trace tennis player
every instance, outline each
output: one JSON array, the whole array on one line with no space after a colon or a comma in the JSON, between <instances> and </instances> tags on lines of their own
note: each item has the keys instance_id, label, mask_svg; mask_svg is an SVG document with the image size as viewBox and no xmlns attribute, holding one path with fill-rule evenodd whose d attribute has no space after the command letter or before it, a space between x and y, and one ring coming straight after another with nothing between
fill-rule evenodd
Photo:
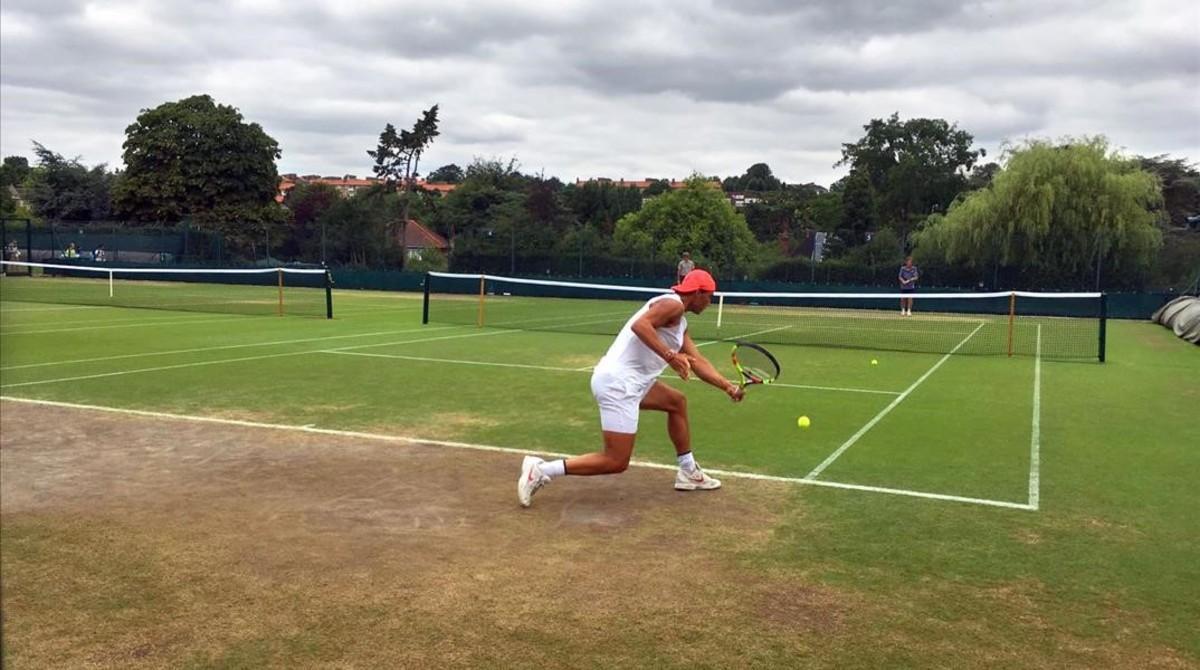
<instances>
[{"instance_id":1,"label":"tennis player","mask_svg":"<svg viewBox=\"0 0 1200 670\"><path fill-rule=\"evenodd\" d=\"M717 283L705 270L692 270L673 288L673 292L652 298L629 319L593 372L590 389L599 405L604 451L548 462L530 455L524 458L517 484L519 503L526 507L530 505L532 495L551 480L565 475L584 476L621 473L627 469L635 444L640 410L654 410L668 413L668 433L676 451L679 466L675 480L676 490L708 490L720 488L721 482L701 471L692 453L686 395L658 380L658 376L669 366L683 379L690 379L692 374L727 394L735 402L742 400L744 389L725 378L700 352L688 334L686 312L701 314L709 305Z\"/></svg>"}]
</instances>

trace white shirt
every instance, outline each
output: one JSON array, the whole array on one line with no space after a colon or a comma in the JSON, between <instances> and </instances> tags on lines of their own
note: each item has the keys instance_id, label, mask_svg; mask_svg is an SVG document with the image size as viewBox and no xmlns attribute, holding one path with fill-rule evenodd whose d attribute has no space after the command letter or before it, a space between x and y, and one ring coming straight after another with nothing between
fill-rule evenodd
<instances>
[{"instance_id":1,"label":"white shirt","mask_svg":"<svg viewBox=\"0 0 1200 670\"><path fill-rule=\"evenodd\" d=\"M671 293L652 298L630 318L621 330L605 355L596 366L595 372L608 374L624 378L634 388L649 387L668 366L667 362L647 346L632 330L632 325L657 302L664 300L672 300L682 303L681 299L677 294ZM681 316L679 323L674 326L656 328L657 334L669 350L677 352L681 350L683 343L683 336L687 329L686 317Z\"/></svg>"}]
</instances>

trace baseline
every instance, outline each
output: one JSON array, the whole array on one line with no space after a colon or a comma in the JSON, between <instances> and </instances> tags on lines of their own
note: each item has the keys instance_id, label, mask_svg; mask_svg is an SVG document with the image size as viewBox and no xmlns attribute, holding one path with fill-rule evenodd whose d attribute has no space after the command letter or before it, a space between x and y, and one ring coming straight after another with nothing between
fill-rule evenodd
<instances>
[{"instance_id":1,"label":"baseline","mask_svg":"<svg viewBox=\"0 0 1200 670\"><path fill-rule=\"evenodd\" d=\"M506 453L517 455L534 454L567 458L575 455L552 452L536 452L508 447L383 434L320 428L311 425L301 426L121 408L53 401L0 395L0 400L56 407L106 412L163 419L231 425L264 429L281 430L420 445L429 445L460 449ZM708 472L728 477L867 492L1029 511L1036 510L1028 504L1006 501L837 482L775 476L726 470L708 469ZM676 471L678 466L634 460L629 464L637 467Z\"/></svg>"}]
</instances>

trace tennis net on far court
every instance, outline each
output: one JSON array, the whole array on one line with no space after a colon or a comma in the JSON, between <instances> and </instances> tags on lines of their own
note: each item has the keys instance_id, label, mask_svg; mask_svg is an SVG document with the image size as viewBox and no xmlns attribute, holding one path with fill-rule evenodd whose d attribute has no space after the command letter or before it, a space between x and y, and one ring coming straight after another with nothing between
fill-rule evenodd
<instances>
[{"instance_id":1,"label":"tennis net on far court","mask_svg":"<svg viewBox=\"0 0 1200 670\"><path fill-rule=\"evenodd\" d=\"M0 280L0 301L140 308L259 315L291 315L332 318L332 300L331 281L327 270L317 268L189 269L154 267L112 267L63 263L32 263L3 261L4 276Z\"/></svg>"},{"instance_id":2,"label":"tennis net on far court","mask_svg":"<svg viewBox=\"0 0 1200 670\"><path fill-rule=\"evenodd\" d=\"M1104 360L1106 311L1103 293L1061 293L1006 291L983 293L915 293L913 316L900 314L900 293L833 293L717 292L712 305L702 315L686 314L693 340L750 339L756 342L898 351L992 355L1035 355L1040 335L1040 355L1050 358ZM424 322L614 335L641 304L653 296L671 292L667 287L626 286L514 278L490 275L433 272L426 275Z\"/></svg>"}]
</instances>

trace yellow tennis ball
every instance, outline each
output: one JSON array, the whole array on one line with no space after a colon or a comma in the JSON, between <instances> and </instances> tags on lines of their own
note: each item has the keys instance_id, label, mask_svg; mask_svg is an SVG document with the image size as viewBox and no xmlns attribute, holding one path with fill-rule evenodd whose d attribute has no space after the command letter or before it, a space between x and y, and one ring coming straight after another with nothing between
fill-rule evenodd
<instances>
[{"instance_id":1,"label":"yellow tennis ball","mask_svg":"<svg viewBox=\"0 0 1200 670\"><path fill-rule=\"evenodd\" d=\"M872 359L870 363L871 363L872 366L877 366L878 364L878 360L876 359Z\"/></svg>"},{"instance_id":2,"label":"yellow tennis ball","mask_svg":"<svg viewBox=\"0 0 1200 670\"><path fill-rule=\"evenodd\" d=\"M797 420L797 425L801 428L808 428L811 423L809 417L805 416L800 416Z\"/></svg>"}]
</instances>

